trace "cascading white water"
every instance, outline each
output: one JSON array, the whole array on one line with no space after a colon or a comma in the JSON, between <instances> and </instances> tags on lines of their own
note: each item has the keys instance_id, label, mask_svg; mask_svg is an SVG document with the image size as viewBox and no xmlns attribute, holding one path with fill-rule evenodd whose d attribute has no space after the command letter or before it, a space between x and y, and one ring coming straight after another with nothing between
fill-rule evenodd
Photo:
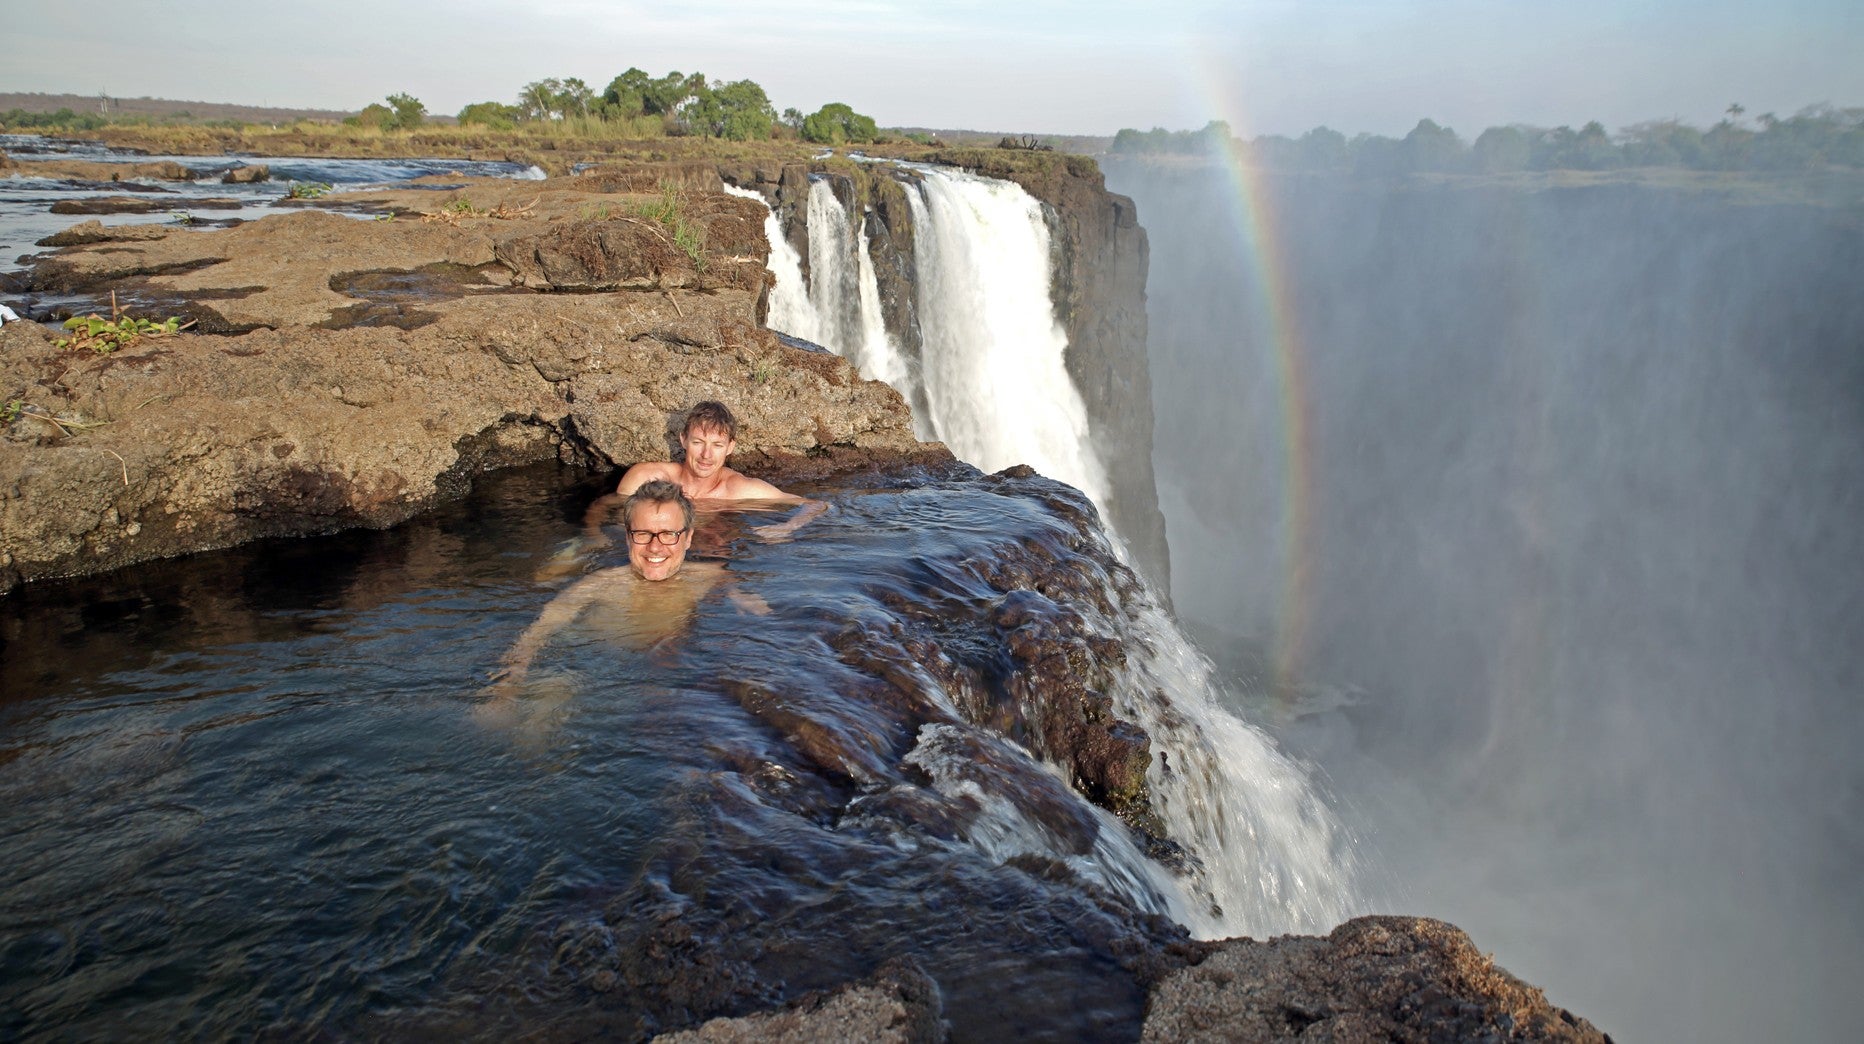
<instances>
[{"instance_id":1,"label":"cascading white water","mask_svg":"<svg viewBox=\"0 0 1864 1044\"><path fill-rule=\"evenodd\" d=\"M1085 405L1065 369L1066 335L1055 314L1050 295L1051 265L1049 232L1039 203L1017 184L931 168L907 195L913 213L922 341L921 370L934 431L958 456L989 472L1020 463L1081 489L1106 513L1108 488L1103 466L1092 449Z\"/></svg>"},{"instance_id":2,"label":"cascading white water","mask_svg":"<svg viewBox=\"0 0 1864 1044\"><path fill-rule=\"evenodd\" d=\"M854 362L866 378L886 380L910 400L923 389L930 416L914 418L922 436L945 442L957 456L990 472L1021 463L1083 490L1105 511L1109 488L1103 467L1092 449L1085 406L1064 368L1067 340L1050 301L1050 236L1038 202L1016 184L938 169L925 169L906 194L913 214L918 313L922 346L918 378L885 328L864 220L853 222L825 179L811 184L808 206L810 273L806 294L785 288L788 272L800 283L800 260L769 223L778 292L772 295L768 322L773 328L821 344Z\"/></svg>"},{"instance_id":3,"label":"cascading white water","mask_svg":"<svg viewBox=\"0 0 1864 1044\"><path fill-rule=\"evenodd\" d=\"M1136 631L1143 640L1129 645L1128 674L1113 694L1116 712L1144 727L1151 737L1154 760L1147 777L1154 809L1172 839L1184 845L1201 863L1183 884L1192 906L1178 918L1199 937L1266 936L1289 932L1324 932L1358 911L1358 861L1352 840L1315 788L1306 771L1282 752L1268 737L1218 704L1212 666L1161 609L1149 605L1139 608Z\"/></svg>"},{"instance_id":4,"label":"cascading white water","mask_svg":"<svg viewBox=\"0 0 1864 1044\"><path fill-rule=\"evenodd\" d=\"M771 327L802 339L821 344L821 323L814 309L802 271L800 254L789 244L774 210L770 208L766 199L756 191L727 184L723 187L728 194L755 200L765 206L764 229L769 246L768 267L775 280L770 296L768 312Z\"/></svg>"},{"instance_id":5,"label":"cascading white water","mask_svg":"<svg viewBox=\"0 0 1864 1044\"><path fill-rule=\"evenodd\" d=\"M926 167L906 192L913 219L922 388L915 389L902 359L898 378L884 377L876 342L899 354L880 328L879 298L863 224L855 228L825 180L811 185L807 215L811 277L807 293L799 292L800 260L771 222L772 267L780 284L769 309L771 326L822 344L860 365L865 376L887 379L906 396L922 390L931 415L914 421L970 463L991 471L1021 463L1078 488L1105 511L1109 483L1093 447L1084 403L1065 369L1066 336L1051 305L1051 238L1039 203L1017 184ZM1147 780L1166 833L1189 853L1191 870L1182 878L1118 845L1095 852L1096 878L1126 895L1163 895L1174 916L1202 938L1325 930L1356 912L1358 872L1352 842L1305 773L1268 738L1219 705L1211 666L1164 611L1148 604L1137 609L1144 641L1135 644L1115 698L1117 712L1148 730L1156 754ZM1040 850L1036 834L1003 828L1018 850Z\"/></svg>"},{"instance_id":6,"label":"cascading white water","mask_svg":"<svg viewBox=\"0 0 1864 1044\"><path fill-rule=\"evenodd\" d=\"M865 218L853 223L826 180L811 184L806 213L812 280L804 280L799 253L786 240L774 211L766 209L765 231L771 247L769 265L776 281L769 304L769 326L790 335L822 345L852 361L864 378L884 381L912 398L914 378L897 344L885 329L877 283L867 242ZM769 204L758 192L727 186L727 192ZM929 427L918 434L933 438Z\"/></svg>"}]
</instances>

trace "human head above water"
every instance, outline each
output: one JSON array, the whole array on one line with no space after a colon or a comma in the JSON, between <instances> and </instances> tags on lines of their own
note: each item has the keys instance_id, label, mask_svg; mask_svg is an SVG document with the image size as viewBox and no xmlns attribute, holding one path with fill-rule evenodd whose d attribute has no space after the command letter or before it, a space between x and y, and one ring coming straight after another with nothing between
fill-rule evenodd
<instances>
[{"instance_id":1,"label":"human head above water","mask_svg":"<svg viewBox=\"0 0 1864 1044\"><path fill-rule=\"evenodd\" d=\"M735 441L737 426L736 418L723 403L711 400L697 402L688 412L681 428L682 439L697 431L715 430L724 434L728 440Z\"/></svg>"},{"instance_id":2,"label":"human head above water","mask_svg":"<svg viewBox=\"0 0 1864 1044\"><path fill-rule=\"evenodd\" d=\"M622 515L626 527L635 528L636 508L640 505L672 504L679 508L683 522L682 530L692 529L694 514L694 507L677 483L663 479L646 482L629 495L624 504Z\"/></svg>"},{"instance_id":3,"label":"human head above water","mask_svg":"<svg viewBox=\"0 0 1864 1044\"><path fill-rule=\"evenodd\" d=\"M679 572L692 541L693 505L675 482L656 480L644 484L627 497L623 514L628 532L627 545L630 566L636 575L648 581L661 581L669 579ZM662 535L672 536L671 541L663 540Z\"/></svg>"}]
</instances>

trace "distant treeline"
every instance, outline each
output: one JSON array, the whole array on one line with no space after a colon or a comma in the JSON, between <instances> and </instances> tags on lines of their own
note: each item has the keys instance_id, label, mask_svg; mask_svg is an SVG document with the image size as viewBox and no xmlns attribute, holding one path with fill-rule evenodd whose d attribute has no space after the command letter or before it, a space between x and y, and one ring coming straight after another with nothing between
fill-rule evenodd
<instances>
[{"instance_id":1,"label":"distant treeline","mask_svg":"<svg viewBox=\"0 0 1864 1044\"><path fill-rule=\"evenodd\" d=\"M702 73L683 74L675 70L657 78L638 68L628 68L599 92L579 78L549 78L524 85L513 105L490 100L466 106L457 116L461 125L481 125L496 129L515 129L524 125L571 124L583 132L618 131L634 136L702 136L744 141L787 137L828 144L877 142L885 140L874 120L841 103L829 103L810 115L791 107L779 114L760 85L751 80L712 82Z\"/></svg>"},{"instance_id":2,"label":"distant treeline","mask_svg":"<svg viewBox=\"0 0 1864 1044\"><path fill-rule=\"evenodd\" d=\"M1196 131L1120 130L1110 146L1111 153L1127 155L1196 155L1229 148L1256 164L1284 169L1356 171L1362 173L1451 172L1501 172L1556 169L1585 170L1662 166L1707 170L1800 170L1829 166L1864 167L1864 108L1810 107L1784 120L1768 112L1749 123L1738 104L1723 119L1705 131L1676 120L1653 120L1624 127L1615 136L1594 120L1576 131L1568 126L1545 129L1521 125L1487 128L1472 143L1427 118L1402 139L1365 134L1351 138L1323 126L1295 138L1273 135L1238 142L1225 122L1215 121Z\"/></svg>"},{"instance_id":3,"label":"distant treeline","mask_svg":"<svg viewBox=\"0 0 1864 1044\"><path fill-rule=\"evenodd\" d=\"M112 122L109 118L98 113L74 113L70 108L62 108L52 113L34 113L18 108L14 108L0 115L0 127L19 130L57 129L62 130L95 130L108 125Z\"/></svg>"},{"instance_id":4,"label":"distant treeline","mask_svg":"<svg viewBox=\"0 0 1864 1044\"><path fill-rule=\"evenodd\" d=\"M889 140L872 118L840 102L826 104L811 114L792 107L778 113L762 87L751 79L711 82L703 73L683 74L676 71L657 77L633 67L615 77L600 92L579 78L548 78L524 85L512 103L485 101L466 105L456 117L462 127L628 140L680 135L740 141L786 139L825 144L876 143ZM160 115L78 111L66 106L50 113L15 108L0 116L0 129L81 132L117 125L180 122L241 127L239 119L197 120L186 109ZM424 103L408 92L397 92L341 120L346 126L383 132L410 131L429 125L431 118ZM899 137L927 142L926 134L894 134ZM100 99L100 109L108 109L109 99Z\"/></svg>"}]
</instances>

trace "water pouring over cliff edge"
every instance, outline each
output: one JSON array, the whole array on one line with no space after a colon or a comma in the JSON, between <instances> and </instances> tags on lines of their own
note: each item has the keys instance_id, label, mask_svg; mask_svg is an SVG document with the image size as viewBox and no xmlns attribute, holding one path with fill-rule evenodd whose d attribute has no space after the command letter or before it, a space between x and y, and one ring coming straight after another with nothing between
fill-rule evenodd
<instances>
[{"instance_id":1,"label":"water pouring over cliff edge","mask_svg":"<svg viewBox=\"0 0 1864 1044\"><path fill-rule=\"evenodd\" d=\"M1062 362L1069 345L1051 304L1051 232L1040 202L1013 183L948 169L915 167L904 181L913 221L918 358L908 360L880 317L864 214L851 217L825 177L811 179L806 214L810 270L805 291L799 253L790 246L774 210L766 222L776 283L771 294L771 328L820 341L927 408L917 422L927 436L947 442L960 457L988 470L1024 463L1079 488L1106 511L1109 489L1081 399ZM1191 648L1165 613L1154 610L1142 615L1145 638L1133 651L1131 675L1115 700L1117 709L1149 730L1157 757L1149 779L1168 831L1193 849L1196 867L1174 915L1205 937L1324 930L1357 910L1357 855L1310 779L1266 737L1219 706L1208 661Z\"/></svg>"}]
</instances>

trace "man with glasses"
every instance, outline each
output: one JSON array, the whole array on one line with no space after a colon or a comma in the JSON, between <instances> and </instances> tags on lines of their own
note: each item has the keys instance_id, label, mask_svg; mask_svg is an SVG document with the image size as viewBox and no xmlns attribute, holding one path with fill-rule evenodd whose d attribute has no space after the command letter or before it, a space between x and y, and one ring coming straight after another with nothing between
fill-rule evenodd
<instances>
[{"instance_id":1,"label":"man with glasses","mask_svg":"<svg viewBox=\"0 0 1864 1044\"><path fill-rule=\"evenodd\" d=\"M644 650L683 631L698 603L726 575L722 563L685 561L693 536L694 505L675 482L656 479L640 485L627 497L623 510L630 564L597 571L572 584L550 602L505 655L490 690L494 698L475 709L475 716L487 724L506 724L515 708L515 698L536 656L554 635L594 606L613 607L618 611L600 614L599 625L607 638L626 647ZM754 594L735 593L733 601L750 611L762 613L769 610Z\"/></svg>"}]
</instances>

